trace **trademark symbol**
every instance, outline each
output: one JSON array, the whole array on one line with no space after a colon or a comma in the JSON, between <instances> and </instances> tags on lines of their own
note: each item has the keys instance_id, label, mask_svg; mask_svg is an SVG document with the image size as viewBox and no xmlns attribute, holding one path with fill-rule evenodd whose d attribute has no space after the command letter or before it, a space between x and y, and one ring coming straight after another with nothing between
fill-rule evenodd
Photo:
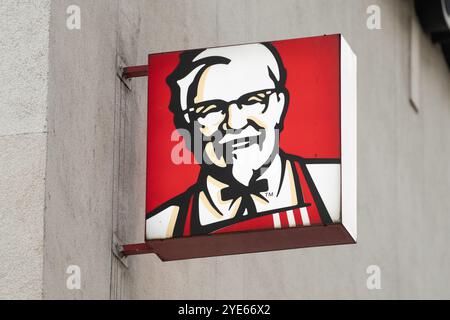
<instances>
[{"instance_id":1,"label":"trademark symbol","mask_svg":"<svg viewBox=\"0 0 450 320\"><path fill-rule=\"evenodd\" d=\"M265 192L265 196L268 197L272 197L273 196L273 192Z\"/></svg>"}]
</instances>

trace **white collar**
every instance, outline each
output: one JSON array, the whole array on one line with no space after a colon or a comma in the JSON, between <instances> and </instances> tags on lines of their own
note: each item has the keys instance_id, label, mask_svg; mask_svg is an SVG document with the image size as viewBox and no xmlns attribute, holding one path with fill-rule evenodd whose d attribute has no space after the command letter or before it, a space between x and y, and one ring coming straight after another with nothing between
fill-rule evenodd
<instances>
[{"instance_id":1,"label":"white collar","mask_svg":"<svg viewBox=\"0 0 450 320\"><path fill-rule=\"evenodd\" d=\"M284 160L277 154L270 165L256 180L267 179L268 183L268 191L261 194L268 200L266 201L256 196L252 195L257 211L262 212L293 206L297 204L296 189L292 166L289 161ZM221 197L221 190L229 186L211 176L207 176L206 181L206 190L199 193L199 207L200 223L204 225L232 218L235 216L240 204L240 198L233 203L233 200L223 201ZM282 178L283 168L283 160L285 168L284 173ZM211 200L213 201L209 201L208 196Z\"/></svg>"}]
</instances>

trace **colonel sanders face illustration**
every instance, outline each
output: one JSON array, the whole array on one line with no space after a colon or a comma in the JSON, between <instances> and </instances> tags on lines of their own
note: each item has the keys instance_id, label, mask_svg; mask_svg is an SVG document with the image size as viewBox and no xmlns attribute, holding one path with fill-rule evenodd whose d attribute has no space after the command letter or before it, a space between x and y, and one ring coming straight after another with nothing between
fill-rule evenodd
<instances>
[{"instance_id":1,"label":"colonel sanders face illustration","mask_svg":"<svg viewBox=\"0 0 450 320\"><path fill-rule=\"evenodd\" d=\"M173 115L175 127L185 138L186 145L194 155L201 168L197 182L180 194L147 213L146 236L148 240L225 232L305 226L332 223L331 218L307 167L308 161L295 155L286 154L279 149L279 136L289 104L289 95L285 85L287 75L279 54L271 44L252 44L245 45L186 51L180 54L178 66L167 78L171 93L169 108ZM340 204L336 201L333 207L337 213Z\"/></svg>"},{"instance_id":2,"label":"colonel sanders face illustration","mask_svg":"<svg viewBox=\"0 0 450 320\"><path fill-rule=\"evenodd\" d=\"M260 174L278 152L278 138L288 102L288 94L285 88L286 73L277 52L271 45L259 44L207 49L201 52L187 52L182 56L178 69L169 77L168 82L172 89L171 109L174 114L177 127L187 129L193 137L201 136L201 154L196 154L197 160L213 170L229 171L234 178L243 185L248 185L251 179Z\"/></svg>"}]
</instances>

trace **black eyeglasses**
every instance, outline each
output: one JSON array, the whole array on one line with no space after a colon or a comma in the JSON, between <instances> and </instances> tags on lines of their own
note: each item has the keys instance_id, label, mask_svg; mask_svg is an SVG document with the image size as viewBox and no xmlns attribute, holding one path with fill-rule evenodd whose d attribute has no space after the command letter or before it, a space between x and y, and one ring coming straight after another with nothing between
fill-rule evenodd
<instances>
[{"instance_id":1,"label":"black eyeglasses","mask_svg":"<svg viewBox=\"0 0 450 320\"><path fill-rule=\"evenodd\" d=\"M274 92L278 93L282 91L278 89L266 89L248 93L243 95L236 100L230 101L218 100L220 99L204 101L193 105L187 110L185 110L183 114L189 114L193 118L192 121L196 120L200 117L204 117L209 114L215 112L226 112L228 108L231 104L236 104L240 107L250 106L258 103L261 104L267 105L269 98Z\"/></svg>"}]
</instances>

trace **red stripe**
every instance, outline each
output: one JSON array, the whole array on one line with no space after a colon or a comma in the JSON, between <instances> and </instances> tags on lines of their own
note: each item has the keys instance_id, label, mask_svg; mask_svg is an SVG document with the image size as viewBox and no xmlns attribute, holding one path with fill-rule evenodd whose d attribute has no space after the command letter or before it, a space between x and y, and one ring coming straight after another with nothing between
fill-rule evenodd
<instances>
[{"instance_id":1,"label":"red stripe","mask_svg":"<svg viewBox=\"0 0 450 320\"><path fill-rule=\"evenodd\" d=\"M314 204L314 207L308 207L308 215L310 220L310 224L313 225L317 225L322 224L322 222L319 214L318 211L317 207Z\"/></svg>"},{"instance_id":2,"label":"red stripe","mask_svg":"<svg viewBox=\"0 0 450 320\"><path fill-rule=\"evenodd\" d=\"M299 164L296 161L295 164L300 182L302 193L304 198L304 202L312 204L307 209L307 210L311 225L323 224L322 223L322 222L315 202L308 185L304 176L303 171Z\"/></svg>"},{"instance_id":3,"label":"red stripe","mask_svg":"<svg viewBox=\"0 0 450 320\"><path fill-rule=\"evenodd\" d=\"M193 196L191 196L189 200L188 209L186 220L185 222L183 236L190 236L191 217L192 210Z\"/></svg>"},{"instance_id":4,"label":"red stripe","mask_svg":"<svg viewBox=\"0 0 450 320\"><path fill-rule=\"evenodd\" d=\"M281 228L288 228L289 226L288 220L287 217L286 211L283 211L279 213L280 219Z\"/></svg>"},{"instance_id":5,"label":"red stripe","mask_svg":"<svg viewBox=\"0 0 450 320\"><path fill-rule=\"evenodd\" d=\"M294 210L293 208L294 217L296 222L296 226L303 226L303 222L301 217L300 210L299 208L295 208Z\"/></svg>"}]
</instances>

